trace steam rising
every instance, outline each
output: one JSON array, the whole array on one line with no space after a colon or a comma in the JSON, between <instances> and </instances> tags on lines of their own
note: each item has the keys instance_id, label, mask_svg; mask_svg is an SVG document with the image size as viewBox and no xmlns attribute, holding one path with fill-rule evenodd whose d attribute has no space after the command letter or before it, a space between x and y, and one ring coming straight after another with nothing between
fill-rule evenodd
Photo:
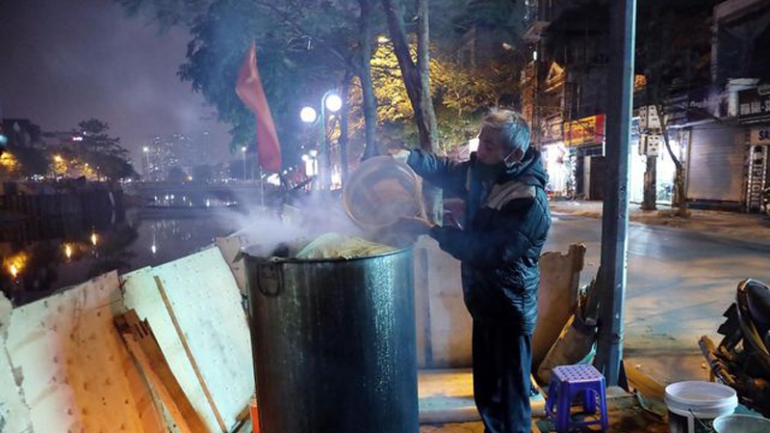
<instances>
[{"instance_id":1,"label":"steam rising","mask_svg":"<svg viewBox=\"0 0 770 433\"><path fill-rule=\"evenodd\" d=\"M247 215L232 212L222 216L230 226L239 227L233 235L239 237L250 252L262 256L270 256L284 244L292 246L294 250L323 234L333 232L351 236L366 237L364 233L352 222L345 212L340 199L319 193L314 193L296 200L290 205L284 205L280 212L256 206L250 207Z\"/></svg>"}]
</instances>

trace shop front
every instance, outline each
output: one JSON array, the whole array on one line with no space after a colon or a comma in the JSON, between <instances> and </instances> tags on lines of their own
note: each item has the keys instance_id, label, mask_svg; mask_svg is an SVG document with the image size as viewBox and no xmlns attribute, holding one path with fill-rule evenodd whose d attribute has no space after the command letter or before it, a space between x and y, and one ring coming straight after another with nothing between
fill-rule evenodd
<instances>
[{"instance_id":1,"label":"shop front","mask_svg":"<svg viewBox=\"0 0 770 433\"><path fill-rule=\"evenodd\" d=\"M563 119L560 115L544 120L540 133L540 145L544 166L549 178L546 188L549 193L552 197L572 197L572 185L571 178L572 168L570 161L568 148L564 144L562 131L563 123Z\"/></svg>"},{"instance_id":2,"label":"shop front","mask_svg":"<svg viewBox=\"0 0 770 433\"><path fill-rule=\"evenodd\" d=\"M570 178L573 186L574 196L589 200L602 200L603 196L605 165L605 114L600 114L564 123L564 146L569 156L567 165L571 168Z\"/></svg>"},{"instance_id":3,"label":"shop front","mask_svg":"<svg viewBox=\"0 0 770 433\"><path fill-rule=\"evenodd\" d=\"M636 204L642 204L644 195L644 182L648 156L640 150L639 117L633 117L631 128L629 178L629 202ZM672 204L674 185L674 181L676 174L676 165L667 149L663 146L656 157L656 204L667 205ZM686 143L689 131L679 129L669 128L669 142L673 153L680 161L684 161L684 151L687 147L680 144Z\"/></svg>"},{"instance_id":4,"label":"shop front","mask_svg":"<svg viewBox=\"0 0 770 433\"><path fill-rule=\"evenodd\" d=\"M770 188L770 83L751 89L740 91L738 96L739 108L739 121L749 127L747 150L747 167L744 201L744 209L749 212L770 212L765 203L764 194L766 189Z\"/></svg>"}]
</instances>

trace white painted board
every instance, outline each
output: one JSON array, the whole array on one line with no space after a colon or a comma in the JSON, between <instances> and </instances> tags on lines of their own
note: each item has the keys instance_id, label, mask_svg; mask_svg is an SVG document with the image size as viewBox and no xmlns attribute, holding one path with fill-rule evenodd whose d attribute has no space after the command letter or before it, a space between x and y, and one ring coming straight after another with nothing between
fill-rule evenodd
<instances>
[{"instance_id":1,"label":"white painted board","mask_svg":"<svg viewBox=\"0 0 770 433\"><path fill-rule=\"evenodd\" d=\"M121 277L124 301L126 308L135 310L140 318L148 320L158 343L175 377L197 413L201 416L209 431L214 432L221 430L211 407L196 376L189 358L186 353L155 281L153 268L148 267L126 274Z\"/></svg>"},{"instance_id":2,"label":"white painted board","mask_svg":"<svg viewBox=\"0 0 770 433\"><path fill-rule=\"evenodd\" d=\"M250 337L245 313L241 305L241 295L234 277L218 248L214 247L155 268L153 273L160 277L172 308L211 395L227 427L232 428L236 423L236 417L248 404L254 392L254 381Z\"/></svg>"},{"instance_id":3,"label":"white painted board","mask_svg":"<svg viewBox=\"0 0 770 433\"><path fill-rule=\"evenodd\" d=\"M10 363L17 369L26 401L29 406L34 433L84 432L88 433L161 432L165 429L150 391L132 360L113 324L114 316L124 312L119 287L117 273L112 272L38 301L12 310L7 346Z\"/></svg>"}]
</instances>

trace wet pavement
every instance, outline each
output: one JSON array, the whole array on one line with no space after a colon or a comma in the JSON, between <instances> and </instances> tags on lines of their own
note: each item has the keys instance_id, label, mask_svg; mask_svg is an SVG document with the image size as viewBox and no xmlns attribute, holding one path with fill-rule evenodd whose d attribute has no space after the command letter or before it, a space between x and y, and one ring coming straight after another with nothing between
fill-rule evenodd
<instances>
[{"instance_id":1,"label":"wet pavement","mask_svg":"<svg viewBox=\"0 0 770 433\"><path fill-rule=\"evenodd\" d=\"M696 341L705 334L718 341L717 327L723 322L722 314L733 300L736 286L741 280L749 277L770 283L770 242L760 235L745 239L722 235L707 231L631 223L629 230L627 290L626 294L624 358L627 366L638 368L663 383L689 379L705 380L709 377ZM583 242L587 247L586 266L581 276L581 284L586 284L595 276L600 256L601 219L556 213L553 227L545 251L566 251L570 243ZM770 230L760 226L752 230Z\"/></svg>"}]
</instances>

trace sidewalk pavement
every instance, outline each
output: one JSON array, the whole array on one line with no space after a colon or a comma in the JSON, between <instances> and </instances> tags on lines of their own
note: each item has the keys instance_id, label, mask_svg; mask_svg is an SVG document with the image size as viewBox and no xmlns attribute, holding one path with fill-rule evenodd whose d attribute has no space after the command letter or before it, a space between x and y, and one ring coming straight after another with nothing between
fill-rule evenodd
<instances>
[{"instance_id":1,"label":"sidewalk pavement","mask_svg":"<svg viewBox=\"0 0 770 433\"><path fill-rule=\"evenodd\" d=\"M720 235L745 241L764 242L770 242L770 218L765 215L691 209L691 216L687 218L674 216L671 207L659 206L659 210L651 211L643 211L638 204L629 204L629 218L631 222L653 225L659 225ZM557 200L550 202L551 211L556 215L564 214L596 218L600 218L602 214L603 201Z\"/></svg>"}]
</instances>

